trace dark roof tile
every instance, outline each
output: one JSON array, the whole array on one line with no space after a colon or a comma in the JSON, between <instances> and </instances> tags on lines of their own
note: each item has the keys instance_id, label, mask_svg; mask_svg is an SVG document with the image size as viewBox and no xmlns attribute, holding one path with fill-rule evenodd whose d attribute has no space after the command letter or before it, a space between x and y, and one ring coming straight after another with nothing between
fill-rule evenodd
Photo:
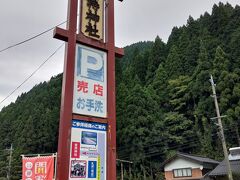
<instances>
[{"instance_id":1,"label":"dark roof tile","mask_svg":"<svg viewBox=\"0 0 240 180\"><path fill-rule=\"evenodd\" d=\"M178 158L182 158L192 161L196 162L200 164L210 164L214 165L214 167L219 164L219 162L215 160L209 158L193 155L177 152L177 154L176 154L172 157L167 160L161 164L162 169L166 164L170 163L170 162L178 157Z\"/></svg>"},{"instance_id":2,"label":"dark roof tile","mask_svg":"<svg viewBox=\"0 0 240 180\"><path fill-rule=\"evenodd\" d=\"M208 175L213 176L218 176L227 175L227 168L225 160L223 161ZM233 160L231 161L230 162L231 169L233 173L234 174L240 174L240 160Z\"/></svg>"},{"instance_id":3,"label":"dark roof tile","mask_svg":"<svg viewBox=\"0 0 240 180\"><path fill-rule=\"evenodd\" d=\"M206 163L219 164L219 162L215 160L209 158L193 155L195 156L191 155L182 153L178 153L179 156L187 158L193 160L203 163Z\"/></svg>"}]
</instances>

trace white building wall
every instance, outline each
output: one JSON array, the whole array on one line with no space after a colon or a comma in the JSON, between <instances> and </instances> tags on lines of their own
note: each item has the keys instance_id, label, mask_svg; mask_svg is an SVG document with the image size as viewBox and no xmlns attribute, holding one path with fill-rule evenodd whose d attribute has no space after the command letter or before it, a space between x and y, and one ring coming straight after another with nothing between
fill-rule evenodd
<instances>
[{"instance_id":1,"label":"white building wall","mask_svg":"<svg viewBox=\"0 0 240 180\"><path fill-rule=\"evenodd\" d=\"M179 158L176 158L176 159L169 163L164 167L164 171L172 171L174 169L189 168L195 169L196 168L200 168L202 171L203 167L203 166L199 164L195 163L194 162Z\"/></svg>"}]
</instances>

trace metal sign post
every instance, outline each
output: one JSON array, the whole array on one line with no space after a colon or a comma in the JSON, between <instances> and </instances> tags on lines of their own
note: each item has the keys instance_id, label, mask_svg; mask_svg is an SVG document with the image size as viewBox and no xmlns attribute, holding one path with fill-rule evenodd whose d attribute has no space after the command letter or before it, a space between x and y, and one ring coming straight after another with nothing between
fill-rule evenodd
<instances>
[{"instance_id":1,"label":"metal sign post","mask_svg":"<svg viewBox=\"0 0 240 180\"><path fill-rule=\"evenodd\" d=\"M78 0L69 0L68 7L68 21L66 30L56 27L54 34L54 38L66 41L62 91L59 131L58 150L57 175L56 179L63 180L74 178L91 179L112 180L116 180L116 130L115 81L115 56L122 57L124 53L122 49L115 47L114 38L114 0L80 0L78 5ZM80 13L79 32L77 32L78 7L80 4ZM106 161L104 154L104 139L106 139ZM106 165L106 174L102 174L105 165Z\"/></svg>"}]
</instances>

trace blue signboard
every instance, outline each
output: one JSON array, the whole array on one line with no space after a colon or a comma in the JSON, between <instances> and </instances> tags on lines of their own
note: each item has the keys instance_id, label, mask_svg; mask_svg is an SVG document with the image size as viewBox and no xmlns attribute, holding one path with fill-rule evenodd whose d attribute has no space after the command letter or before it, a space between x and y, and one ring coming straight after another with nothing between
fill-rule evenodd
<instances>
[{"instance_id":1,"label":"blue signboard","mask_svg":"<svg viewBox=\"0 0 240 180\"><path fill-rule=\"evenodd\" d=\"M73 120L72 123L72 127L75 128L80 128L93 130L106 131L107 129L107 125L102 123L90 122L75 120Z\"/></svg>"},{"instance_id":2,"label":"blue signboard","mask_svg":"<svg viewBox=\"0 0 240 180\"><path fill-rule=\"evenodd\" d=\"M88 178L96 178L97 172L97 161L89 161L88 164Z\"/></svg>"},{"instance_id":3,"label":"blue signboard","mask_svg":"<svg viewBox=\"0 0 240 180\"><path fill-rule=\"evenodd\" d=\"M106 52L101 51L81 45L77 44L76 51L74 83L73 106L73 113L78 114L95 116L96 117L102 117L107 118L107 67L106 56L107 58Z\"/></svg>"},{"instance_id":4,"label":"blue signboard","mask_svg":"<svg viewBox=\"0 0 240 180\"><path fill-rule=\"evenodd\" d=\"M70 160L71 165L70 166L70 176L69 180L76 180L73 178L81 178L81 180L106 180L107 160L107 124L73 119L72 121L71 140L71 152L72 152ZM80 176L79 174L75 175L74 172L81 172Z\"/></svg>"}]
</instances>

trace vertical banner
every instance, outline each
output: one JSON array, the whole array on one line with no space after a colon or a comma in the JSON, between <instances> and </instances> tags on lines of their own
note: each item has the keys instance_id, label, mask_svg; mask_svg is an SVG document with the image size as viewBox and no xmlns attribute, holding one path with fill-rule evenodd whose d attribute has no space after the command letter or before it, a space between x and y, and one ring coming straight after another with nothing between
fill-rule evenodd
<instances>
[{"instance_id":1,"label":"vertical banner","mask_svg":"<svg viewBox=\"0 0 240 180\"><path fill-rule=\"evenodd\" d=\"M107 170L106 161L106 144L107 146L106 137L107 126L108 125L94 122L89 122L77 120L73 120L72 123L71 151L70 164L70 171L69 180L78 178L82 180L106 180L106 168Z\"/></svg>"},{"instance_id":2,"label":"vertical banner","mask_svg":"<svg viewBox=\"0 0 240 180\"><path fill-rule=\"evenodd\" d=\"M104 15L103 6L103 0L82 0L81 11L82 12L81 19L81 30L84 35L91 38L98 40L102 40L103 38L103 19Z\"/></svg>"},{"instance_id":3,"label":"vertical banner","mask_svg":"<svg viewBox=\"0 0 240 180\"><path fill-rule=\"evenodd\" d=\"M51 180L53 179L54 169L54 157L52 156L43 156L41 157L23 157L22 160L22 180Z\"/></svg>"},{"instance_id":4,"label":"vertical banner","mask_svg":"<svg viewBox=\"0 0 240 180\"><path fill-rule=\"evenodd\" d=\"M96 117L100 117L107 118L107 83L106 54L105 52L94 49L78 44L76 47L75 72L74 81L73 106L73 113L77 114L94 116Z\"/></svg>"}]
</instances>

